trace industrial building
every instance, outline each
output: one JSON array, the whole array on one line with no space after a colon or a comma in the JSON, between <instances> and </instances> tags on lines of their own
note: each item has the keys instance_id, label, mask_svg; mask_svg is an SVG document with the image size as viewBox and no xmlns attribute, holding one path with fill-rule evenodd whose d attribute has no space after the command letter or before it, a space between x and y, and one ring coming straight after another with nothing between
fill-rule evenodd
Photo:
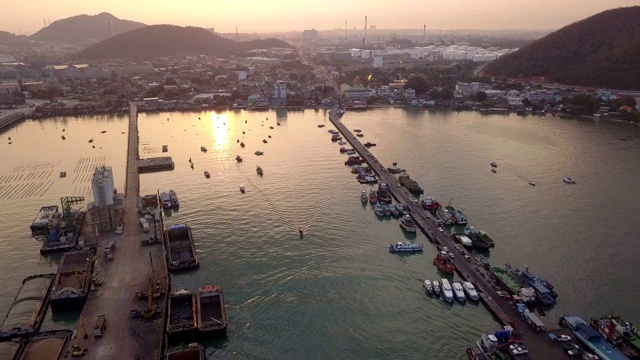
<instances>
[{"instance_id":1,"label":"industrial building","mask_svg":"<svg viewBox=\"0 0 640 360\"><path fill-rule=\"evenodd\" d=\"M95 225L96 232L101 233L107 233L115 230L117 226L116 209L121 209L123 205L122 202L122 197L116 197L116 191L111 167L102 165L96 168L92 177L92 189L94 201L88 204L87 208L90 218L91 223Z\"/></svg>"}]
</instances>

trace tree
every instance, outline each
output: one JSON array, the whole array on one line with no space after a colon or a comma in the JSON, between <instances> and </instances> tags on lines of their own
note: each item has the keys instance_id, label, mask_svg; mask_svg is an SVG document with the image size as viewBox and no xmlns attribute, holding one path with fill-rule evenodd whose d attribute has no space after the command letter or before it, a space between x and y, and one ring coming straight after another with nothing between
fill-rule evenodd
<instances>
[{"instance_id":1,"label":"tree","mask_svg":"<svg viewBox=\"0 0 640 360\"><path fill-rule=\"evenodd\" d=\"M407 82L404 87L406 89L410 88L415 90L416 95L421 95L427 92L429 86L427 82L424 78L425 77L417 76L412 76Z\"/></svg>"},{"instance_id":2,"label":"tree","mask_svg":"<svg viewBox=\"0 0 640 360\"><path fill-rule=\"evenodd\" d=\"M480 91L475 94L471 96L471 100L475 102L479 102L481 103L487 100L487 95L484 91Z\"/></svg>"},{"instance_id":3,"label":"tree","mask_svg":"<svg viewBox=\"0 0 640 360\"><path fill-rule=\"evenodd\" d=\"M637 103L635 98L631 96L625 96L615 101L614 107L617 108L624 106L628 106L634 108L632 109L636 109Z\"/></svg>"}]
</instances>

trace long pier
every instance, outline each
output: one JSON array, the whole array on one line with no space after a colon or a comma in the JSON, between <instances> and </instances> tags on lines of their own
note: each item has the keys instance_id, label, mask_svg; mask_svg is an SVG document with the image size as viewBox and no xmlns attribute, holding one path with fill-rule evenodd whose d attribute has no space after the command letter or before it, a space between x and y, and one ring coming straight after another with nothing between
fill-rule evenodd
<instances>
[{"instance_id":1,"label":"long pier","mask_svg":"<svg viewBox=\"0 0 640 360\"><path fill-rule=\"evenodd\" d=\"M15 123L21 120L25 117L25 112L21 111L16 111L6 114L4 114L0 115L0 131L1 131L11 126Z\"/></svg>"},{"instance_id":2,"label":"long pier","mask_svg":"<svg viewBox=\"0 0 640 360\"><path fill-rule=\"evenodd\" d=\"M472 256L472 262L468 262L462 257L457 257L453 260L458 274L462 278L475 284L483 302L494 316L504 325L515 325L517 333L529 350L529 354L517 356L521 359L561 359L569 357L557 343L550 342L545 332L538 332L521 317L515 307L497 294L497 286L492 280L492 275L478 262ZM434 218L425 210L411 201L412 194L404 187L395 186L398 182L358 139L344 124L336 113L336 107L329 112L329 119L342 134L344 138L379 177L381 181L388 183L391 192L395 199L403 204L411 214L416 223L431 242L453 249L455 244L454 240L448 232L438 230L439 226Z\"/></svg>"},{"instance_id":3,"label":"long pier","mask_svg":"<svg viewBox=\"0 0 640 360\"><path fill-rule=\"evenodd\" d=\"M103 285L90 295L81 314L81 320L88 335L87 339L79 340L88 351L84 358L95 359L160 359L162 346L166 299L169 282L162 243L143 247L141 240L144 236L138 223L140 215L138 211L139 197L138 149L139 139L137 123L137 106L131 103L130 108L124 208L124 231L117 239L113 260L107 260L104 253L104 245L99 242L96 258L97 276L103 280ZM148 302L136 299L136 292L148 293L150 279L158 280L162 297L153 300L160 313L153 319L133 319L128 316L131 309L144 310ZM93 326L99 313L105 315L107 327L102 338L93 338ZM70 346L77 344L78 340L74 339L70 342Z\"/></svg>"}]
</instances>

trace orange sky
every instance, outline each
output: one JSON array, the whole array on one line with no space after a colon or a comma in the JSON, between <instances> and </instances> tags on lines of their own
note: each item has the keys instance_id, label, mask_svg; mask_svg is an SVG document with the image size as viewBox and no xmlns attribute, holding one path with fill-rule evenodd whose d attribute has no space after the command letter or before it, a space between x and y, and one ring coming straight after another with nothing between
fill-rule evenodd
<instances>
[{"instance_id":1,"label":"orange sky","mask_svg":"<svg viewBox=\"0 0 640 360\"><path fill-rule=\"evenodd\" d=\"M43 18L52 21L84 13L93 15L102 12L109 12L120 18L138 21L148 24L167 24L215 27L216 32L234 32L237 24L239 32L273 32L301 30L312 28L321 30L339 28L344 28L344 20L348 19L348 28L364 28L364 15L368 15L368 25L376 25L378 29L403 28L421 28L425 23L428 29L555 29L610 8L640 5L640 0L541 0L533 1L511 0L385 0L351 0L347 1L327 0L320 1L288 0L269 1L265 0L172 0L168 1L154 0L57 0L21 0L17 1L4 1L0 8L0 30L31 35L43 26Z\"/></svg>"}]
</instances>

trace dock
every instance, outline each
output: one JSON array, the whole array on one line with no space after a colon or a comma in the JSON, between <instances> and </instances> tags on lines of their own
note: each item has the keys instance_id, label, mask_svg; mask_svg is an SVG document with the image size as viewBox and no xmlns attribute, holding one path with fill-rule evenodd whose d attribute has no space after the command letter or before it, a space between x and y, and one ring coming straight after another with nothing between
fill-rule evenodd
<instances>
[{"instance_id":1,"label":"dock","mask_svg":"<svg viewBox=\"0 0 640 360\"><path fill-rule=\"evenodd\" d=\"M4 130L4 129L9 127L21 120L25 118L25 112L21 111L17 111L6 114L0 115L0 131Z\"/></svg>"},{"instance_id":2,"label":"dock","mask_svg":"<svg viewBox=\"0 0 640 360\"><path fill-rule=\"evenodd\" d=\"M529 350L528 354L519 356L520 359L560 359L569 358L560 345L550 342L546 333L537 331L519 314L515 306L496 293L499 289L490 272L485 269L482 264L473 257L471 262L467 262L462 255L453 259L458 275L463 279L475 284L482 301L498 321L505 325L513 326L516 330L520 341L524 342ZM379 177L381 182L387 182L394 198L403 204L405 208L412 216L418 226L434 245L440 245L453 249L456 242L454 237L448 233L439 231L437 221L429 212L411 201L412 195L404 186L398 186L399 180L392 175L342 122L334 107L329 113L329 119L344 138Z\"/></svg>"},{"instance_id":3,"label":"dock","mask_svg":"<svg viewBox=\"0 0 640 360\"><path fill-rule=\"evenodd\" d=\"M171 157L167 156L168 157L157 157L137 160L138 172L141 173L157 172L162 171L170 171L174 169L175 165Z\"/></svg>"},{"instance_id":4,"label":"dock","mask_svg":"<svg viewBox=\"0 0 640 360\"><path fill-rule=\"evenodd\" d=\"M99 244L96 259L96 274L104 282L89 296L81 314L81 322L87 332L91 334L98 315L104 314L108 326L102 337L97 339L92 336L82 341L82 346L88 350L87 356L91 359L160 359L161 354L169 281L162 243L162 231L156 234L160 239L152 243L140 241L150 235L143 232L139 222L141 215L140 209L138 160L139 160L138 141L137 107L134 103L130 106L124 206L124 227L122 235L116 235L115 243ZM144 311L148 303L146 299L137 299L136 292L147 294L151 289L154 293L151 302L157 310L152 318L130 318L130 311L134 309ZM107 245L113 257L106 258L104 249ZM71 340L67 350L69 354L76 340ZM162 219L157 219L158 223L162 224Z\"/></svg>"}]
</instances>

